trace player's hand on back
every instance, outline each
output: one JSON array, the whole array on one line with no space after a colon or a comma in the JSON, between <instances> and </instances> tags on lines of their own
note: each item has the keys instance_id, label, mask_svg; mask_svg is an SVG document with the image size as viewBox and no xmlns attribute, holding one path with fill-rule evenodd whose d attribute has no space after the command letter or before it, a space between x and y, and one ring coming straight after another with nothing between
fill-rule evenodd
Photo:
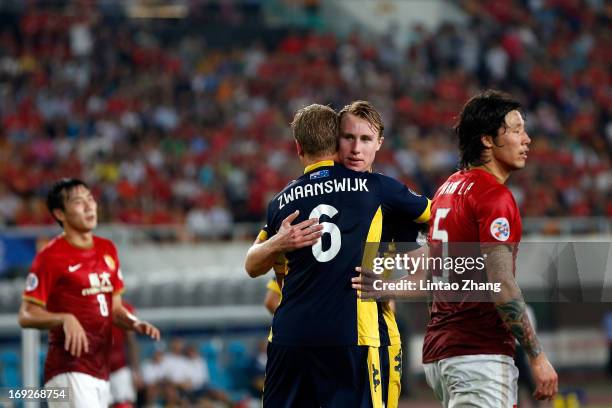
<instances>
[{"instance_id":1,"label":"player's hand on back","mask_svg":"<svg viewBox=\"0 0 612 408\"><path fill-rule=\"evenodd\" d=\"M71 314L65 314L62 319L63 323L62 324L65 336L65 342L64 347L66 351L70 352L70 354L76 357L80 357L82 353L88 353L89 349L89 344L86 333L77 318Z\"/></svg>"},{"instance_id":2,"label":"player's hand on back","mask_svg":"<svg viewBox=\"0 0 612 408\"><path fill-rule=\"evenodd\" d=\"M286 252L305 247L314 245L321 236L323 227L322 225L318 224L318 219L309 219L294 225L290 224L299 216L299 210L296 210L285 218L281 224L280 228L276 234L271 239L275 240L275 244L278 248L280 252Z\"/></svg>"},{"instance_id":3,"label":"player's hand on back","mask_svg":"<svg viewBox=\"0 0 612 408\"><path fill-rule=\"evenodd\" d=\"M384 300L393 296L393 292L389 290L378 290L374 288L374 282L383 278L367 268L357 267L355 269L359 274L358 276L351 278L352 288L358 291L358 296L363 299Z\"/></svg>"},{"instance_id":4,"label":"player's hand on back","mask_svg":"<svg viewBox=\"0 0 612 408\"><path fill-rule=\"evenodd\" d=\"M530 359L530 363L533 377L536 385L536 390L534 393L534 397L539 400L551 400L558 391L558 376L555 370L550 363L545 354L542 352L535 357Z\"/></svg>"},{"instance_id":5,"label":"player's hand on back","mask_svg":"<svg viewBox=\"0 0 612 408\"><path fill-rule=\"evenodd\" d=\"M138 333L149 337L157 341L160 340L160 331L156 327L149 323L144 321L136 321L133 326L133 330Z\"/></svg>"}]
</instances>

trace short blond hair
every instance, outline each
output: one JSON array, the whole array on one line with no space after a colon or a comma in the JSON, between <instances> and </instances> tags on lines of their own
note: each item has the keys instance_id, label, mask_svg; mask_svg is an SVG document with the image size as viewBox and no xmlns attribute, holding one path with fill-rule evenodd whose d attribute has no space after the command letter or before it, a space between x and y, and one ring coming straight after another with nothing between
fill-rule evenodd
<instances>
[{"instance_id":1,"label":"short blond hair","mask_svg":"<svg viewBox=\"0 0 612 408\"><path fill-rule=\"evenodd\" d=\"M377 130L379 138L383 137L384 125L381 117L379 113L369 101L356 100L343 108L338 114L340 122L344 114L351 114L366 121Z\"/></svg>"},{"instance_id":2,"label":"short blond hair","mask_svg":"<svg viewBox=\"0 0 612 408\"><path fill-rule=\"evenodd\" d=\"M337 148L337 137L339 130L339 118L335 111L330 107L318 104L312 104L298 110L295 115L291 124L292 131L294 137L303 149L304 154L314 157L336 153Z\"/></svg>"}]
</instances>

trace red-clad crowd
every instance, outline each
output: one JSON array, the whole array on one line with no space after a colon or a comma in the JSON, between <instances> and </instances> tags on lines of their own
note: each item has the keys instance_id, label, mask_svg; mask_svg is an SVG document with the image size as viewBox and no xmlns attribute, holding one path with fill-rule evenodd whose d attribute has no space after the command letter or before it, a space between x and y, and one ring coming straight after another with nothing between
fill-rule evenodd
<instances>
[{"instance_id":1,"label":"red-clad crowd","mask_svg":"<svg viewBox=\"0 0 612 408\"><path fill-rule=\"evenodd\" d=\"M254 39L251 45L220 49L207 46L206 38L198 34L196 20L182 36L173 35L172 25L148 26L136 20L112 20L89 2L53 9L25 9L0 28L0 225L31 225L52 223L43 201L51 181L63 176L80 177L89 183L99 202L101 220L134 224L187 224L193 232L229 231L235 222L262 220L269 198L301 171L288 125L295 109L317 101L339 108L355 99L370 99L385 119L385 144L377 157L376 170L398 178L429 196L457 165L457 151L451 128L454 116L470 95L487 86L505 90L524 102L531 143L527 169L514 176L509 183L524 216L612 216L612 82L611 14L609 4L595 0L567 0L484 2L470 0L459 2L468 17L465 23L443 24L434 30L415 25L401 47L392 34L375 37L354 33L345 38L312 32L288 32L271 44Z\"/></svg>"}]
</instances>

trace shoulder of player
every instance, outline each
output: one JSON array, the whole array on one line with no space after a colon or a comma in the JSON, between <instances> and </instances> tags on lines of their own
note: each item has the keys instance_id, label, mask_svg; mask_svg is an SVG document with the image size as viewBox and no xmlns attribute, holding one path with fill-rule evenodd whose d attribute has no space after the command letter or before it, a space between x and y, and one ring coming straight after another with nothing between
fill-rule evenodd
<instances>
[{"instance_id":1,"label":"shoulder of player","mask_svg":"<svg viewBox=\"0 0 612 408\"><path fill-rule=\"evenodd\" d=\"M425 200L428 198L414 191L402 182L394 178L378 173L365 173L373 183L371 184L375 186L374 191L379 193L383 197L388 197L400 193L409 192L411 197L417 200Z\"/></svg>"},{"instance_id":2,"label":"shoulder of player","mask_svg":"<svg viewBox=\"0 0 612 408\"><path fill-rule=\"evenodd\" d=\"M481 210L487 212L494 207L498 210L504 208L508 211L514 212L518 214L518 206L510 189L506 185L499 183L486 183L474 189L473 194L468 195L468 200L470 200L473 206L477 211Z\"/></svg>"},{"instance_id":3,"label":"shoulder of player","mask_svg":"<svg viewBox=\"0 0 612 408\"><path fill-rule=\"evenodd\" d=\"M111 240L100 236L95 235L93 236L94 244L94 245L107 246L113 246L114 248L114 244Z\"/></svg>"},{"instance_id":4,"label":"shoulder of player","mask_svg":"<svg viewBox=\"0 0 612 408\"><path fill-rule=\"evenodd\" d=\"M476 183L474 187L475 187L480 196L484 196L488 199L503 200L510 200L514 201L514 198L510 189L504 184L497 182L489 182L485 183Z\"/></svg>"},{"instance_id":5,"label":"shoulder of player","mask_svg":"<svg viewBox=\"0 0 612 408\"><path fill-rule=\"evenodd\" d=\"M97 248L104 250L110 251L114 253L118 252L117 251L115 244L109 239L94 235L93 237L94 241L94 246Z\"/></svg>"},{"instance_id":6,"label":"shoulder of player","mask_svg":"<svg viewBox=\"0 0 612 408\"><path fill-rule=\"evenodd\" d=\"M298 183L299 179L295 179L293 180L292 180L281 190L271 198L270 203L272 204L276 202L279 196L280 196L286 192L287 192L287 190L294 186Z\"/></svg>"},{"instance_id":7,"label":"shoulder of player","mask_svg":"<svg viewBox=\"0 0 612 408\"><path fill-rule=\"evenodd\" d=\"M56 236L47 242L37 254L36 257L40 259L41 258L52 256L58 252L62 251L62 248L65 243L63 234L61 234Z\"/></svg>"},{"instance_id":8,"label":"shoulder of player","mask_svg":"<svg viewBox=\"0 0 612 408\"><path fill-rule=\"evenodd\" d=\"M377 172L367 173L369 172L360 173L360 174L370 180L374 185L378 186L391 185L395 184L398 185L403 184L397 180L393 178Z\"/></svg>"}]
</instances>

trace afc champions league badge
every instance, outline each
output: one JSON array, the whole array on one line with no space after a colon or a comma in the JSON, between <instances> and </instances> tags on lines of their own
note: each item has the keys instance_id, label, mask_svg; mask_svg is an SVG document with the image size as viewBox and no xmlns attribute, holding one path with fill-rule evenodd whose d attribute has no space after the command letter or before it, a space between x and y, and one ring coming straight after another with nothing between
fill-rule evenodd
<instances>
[{"instance_id":1,"label":"afc champions league badge","mask_svg":"<svg viewBox=\"0 0 612 408\"><path fill-rule=\"evenodd\" d=\"M508 220L504 217L494 219L490 226L490 232L493 237L494 238L499 241L505 241L509 239L510 233L510 225Z\"/></svg>"},{"instance_id":2,"label":"afc champions league badge","mask_svg":"<svg viewBox=\"0 0 612 408\"><path fill-rule=\"evenodd\" d=\"M25 288L27 292L30 292L34 290L38 287L39 281L37 275L33 273L30 273L27 275Z\"/></svg>"},{"instance_id":3,"label":"afc champions league badge","mask_svg":"<svg viewBox=\"0 0 612 408\"><path fill-rule=\"evenodd\" d=\"M105 255L104 256L104 260L106 264L109 268L110 270L115 271L116 267L116 264L112 256L107 254Z\"/></svg>"}]
</instances>

